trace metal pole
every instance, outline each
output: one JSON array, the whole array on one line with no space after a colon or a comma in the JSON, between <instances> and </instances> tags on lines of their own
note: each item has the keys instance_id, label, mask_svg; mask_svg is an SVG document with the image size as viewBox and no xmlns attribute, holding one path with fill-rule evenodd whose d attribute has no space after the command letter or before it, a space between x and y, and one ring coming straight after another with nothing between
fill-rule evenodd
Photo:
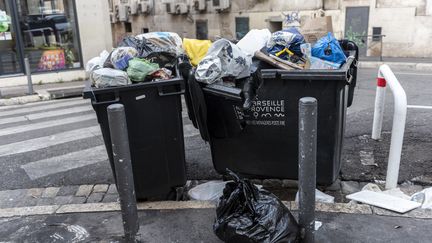
<instances>
[{"instance_id":1,"label":"metal pole","mask_svg":"<svg viewBox=\"0 0 432 243\"><path fill-rule=\"evenodd\" d=\"M299 104L299 222L300 226L304 232L303 239L305 243L313 243L315 238L314 236L315 230L314 231L315 223L315 199L316 177L316 154L317 132L317 99L310 97L305 97L300 99Z\"/></svg>"},{"instance_id":2,"label":"metal pole","mask_svg":"<svg viewBox=\"0 0 432 243\"><path fill-rule=\"evenodd\" d=\"M131 158L130 153L126 118L123 104L114 104L107 107L110 133L113 151L114 162L117 181L117 186L120 199L122 214L123 224L126 242L136 242L136 236L139 229L137 209Z\"/></svg>"},{"instance_id":3,"label":"metal pole","mask_svg":"<svg viewBox=\"0 0 432 243\"><path fill-rule=\"evenodd\" d=\"M29 61L28 57L25 57L24 60L25 67L25 71L27 76L28 84L28 94L31 95L34 93L32 79L31 74L31 70Z\"/></svg>"},{"instance_id":4,"label":"metal pole","mask_svg":"<svg viewBox=\"0 0 432 243\"><path fill-rule=\"evenodd\" d=\"M383 59L383 48L382 50L383 46L383 39L381 35L380 38L380 60L382 63Z\"/></svg>"}]
</instances>

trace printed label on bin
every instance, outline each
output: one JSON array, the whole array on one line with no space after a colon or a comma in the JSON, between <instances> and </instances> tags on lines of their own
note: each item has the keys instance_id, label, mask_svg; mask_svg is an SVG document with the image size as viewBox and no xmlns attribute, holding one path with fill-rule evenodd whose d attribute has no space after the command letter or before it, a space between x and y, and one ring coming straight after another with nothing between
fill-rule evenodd
<instances>
[{"instance_id":1,"label":"printed label on bin","mask_svg":"<svg viewBox=\"0 0 432 243\"><path fill-rule=\"evenodd\" d=\"M250 109L248 110L244 110L240 107L234 105L234 110L238 120L243 121L248 125L265 126L285 126L285 107L284 100L254 100Z\"/></svg>"}]
</instances>

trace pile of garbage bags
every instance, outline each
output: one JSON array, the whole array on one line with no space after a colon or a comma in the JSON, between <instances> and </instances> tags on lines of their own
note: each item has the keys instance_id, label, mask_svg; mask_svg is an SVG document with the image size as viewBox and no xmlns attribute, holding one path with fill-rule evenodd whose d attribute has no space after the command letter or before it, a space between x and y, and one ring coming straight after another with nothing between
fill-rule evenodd
<instances>
[{"instance_id":1,"label":"pile of garbage bags","mask_svg":"<svg viewBox=\"0 0 432 243\"><path fill-rule=\"evenodd\" d=\"M252 30L236 44L224 39L219 39L211 45L203 59L198 63L195 74L195 79L199 82L210 84L217 82L222 82L226 79L241 79L249 76L258 69L252 64L254 60L259 60L268 64L276 68L288 70L321 69L339 69L345 62L347 58L338 41L330 32L325 36L318 40L314 45L306 42L304 37L297 28L293 27L272 33L268 29L258 30Z\"/></svg>"},{"instance_id":2,"label":"pile of garbage bags","mask_svg":"<svg viewBox=\"0 0 432 243\"><path fill-rule=\"evenodd\" d=\"M135 36L129 36L123 39L115 49L111 53L104 51L97 57L92 58L86 65L86 70L94 87L99 88L111 87L129 85L133 83L137 83L164 80L170 79L179 74L176 70L179 58L185 54L182 45L182 40L178 34L169 32L153 32Z\"/></svg>"},{"instance_id":3,"label":"pile of garbage bags","mask_svg":"<svg viewBox=\"0 0 432 243\"><path fill-rule=\"evenodd\" d=\"M186 57L188 64L196 68L194 73L196 81L208 84L250 77L258 69L255 61L258 60L276 68L288 70L319 69L339 69L345 62L347 58L343 50L331 32L317 41L314 45L306 42L304 37L297 28L293 27L272 33L267 29L258 30L254 28L236 44L226 39L220 39L212 43L210 40L181 39L178 34L170 32L153 32L124 38L112 52L103 51L99 56L92 59L87 63L86 68L94 87L101 88L168 79L178 75L177 70L179 57Z\"/></svg>"}]
</instances>

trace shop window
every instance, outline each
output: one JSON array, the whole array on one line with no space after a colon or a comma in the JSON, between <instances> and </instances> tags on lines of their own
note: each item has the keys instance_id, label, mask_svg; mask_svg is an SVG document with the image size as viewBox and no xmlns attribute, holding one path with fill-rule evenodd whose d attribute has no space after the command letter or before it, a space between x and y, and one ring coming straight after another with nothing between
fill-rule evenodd
<instances>
[{"instance_id":1,"label":"shop window","mask_svg":"<svg viewBox=\"0 0 432 243\"><path fill-rule=\"evenodd\" d=\"M17 30L14 23L16 23L15 19L13 18L14 14L13 14L15 7L9 0L0 0L0 75L5 75L19 73L23 73L22 64L22 53L19 47L19 37L17 34Z\"/></svg>"},{"instance_id":2,"label":"shop window","mask_svg":"<svg viewBox=\"0 0 432 243\"><path fill-rule=\"evenodd\" d=\"M32 72L59 70L81 67L81 55L79 45L79 39L77 26L75 9L73 0L16 0L17 6L17 11L24 51L24 55L28 57L31 65Z\"/></svg>"},{"instance_id":3,"label":"shop window","mask_svg":"<svg viewBox=\"0 0 432 243\"><path fill-rule=\"evenodd\" d=\"M207 20L196 20L196 38L200 40L207 40L208 38L208 25Z\"/></svg>"},{"instance_id":4,"label":"shop window","mask_svg":"<svg viewBox=\"0 0 432 243\"><path fill-rule=\"evenodd\" d=\"M236 25L236 36L237 40L239 40L245 36L249 31L249 17L236 17L235 21Z\"/></svg>"}]
</instances>

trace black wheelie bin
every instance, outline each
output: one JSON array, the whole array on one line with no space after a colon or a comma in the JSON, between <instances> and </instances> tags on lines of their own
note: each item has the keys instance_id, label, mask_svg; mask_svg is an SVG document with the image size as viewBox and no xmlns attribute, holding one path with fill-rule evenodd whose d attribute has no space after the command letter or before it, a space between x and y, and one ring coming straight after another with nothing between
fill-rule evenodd
<instances>
[{"instance_id":1,"label":"black wheelie bin","mask_svg":"<svg viewBox=\"0 0 432 243\"><path fill-rule=\"evenodd\" d=\"M195 117L203 139L209 141L215 169L222 174L226 173L226 168L251 178L265 178L298 179L298 104L300 97L315 97L318 101L317 172L317 184L328 185L335 181L340 172L342 151L347 107L352 103L356 76L357 47L354 43L347 41L341 41L341 45L344 49L348 57L345 64L339 70L296 70L288 71L266 67L255 73L259 80L257 85L256 94L251 107L247 109L243 108L245 97L242 82L236 82L236 87L229 87L218 84L205 85L196 83L192 74L188 82L194 106Z\"/></svg>"},{"instance_id":2,"label":"black wheelie bin","mask_svg":"<svg viewBox=\"0 0 432 243\"><path fill-rule=\"evenodd\" d=\"M183 186L186 182L185 155L183 131L181 96L184 92L184 81L177 70L177 77L169 80L161 80L150 82L133 84L125 86L94 89L88 86L84 92L84 98L91 98L91 103L96 113L101 129L113 174L115 175L107 111L107 107L112 104L120 103L124 105L126 116L136 196L138 200L155 199L176 199L176 189Z\"/></svg>"}]
</instances>

